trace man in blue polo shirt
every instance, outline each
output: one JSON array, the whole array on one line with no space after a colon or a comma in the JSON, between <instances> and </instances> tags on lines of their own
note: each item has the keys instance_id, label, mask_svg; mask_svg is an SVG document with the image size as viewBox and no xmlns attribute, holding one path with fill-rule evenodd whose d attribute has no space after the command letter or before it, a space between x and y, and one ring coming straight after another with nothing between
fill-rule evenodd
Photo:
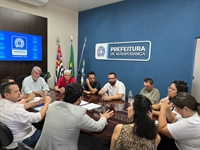
<instances>
[{"instance_id":1,"label":"man in blue polo shirt","mask_svg":"<svg viewBox=\"0 0 200 150\"><path fill-rule=\"evenodd\" d=\"M96 82L96 77L95 72L92 71L88 73L88 78L86 80L86 84L85 82L84 89L85 89L84 92L86 94L96 94L101 88L101 86L99 82L97 80Z\"/></svg>"}]
</instances>

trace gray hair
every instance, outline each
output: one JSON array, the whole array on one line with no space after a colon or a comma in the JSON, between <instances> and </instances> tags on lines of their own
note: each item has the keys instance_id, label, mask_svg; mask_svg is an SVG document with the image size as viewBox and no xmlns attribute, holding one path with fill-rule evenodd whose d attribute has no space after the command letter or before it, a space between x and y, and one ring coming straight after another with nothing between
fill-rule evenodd
<instances>
[{"instance_id":1,"label":"gray hair","mask_svg":"<svg viewBox=\"0 0 200 150\"><path fill-rule=\"evenodd\" d=\"M36 70L38 70L41 74L42 72L42 71L40 67L36 66L34 66L31 72L32 73Z\"/></svg>"},{"instance_id":2,"label":"gray hair","mask_svg":"<svg viewBox=\"0 0 200 150\"><path fill-rule=\"evenodd\" d=\"M64 72L64 75L66 73L70 73L71 75L71 70L66 69Z\"/></svg>"}]
</instances>

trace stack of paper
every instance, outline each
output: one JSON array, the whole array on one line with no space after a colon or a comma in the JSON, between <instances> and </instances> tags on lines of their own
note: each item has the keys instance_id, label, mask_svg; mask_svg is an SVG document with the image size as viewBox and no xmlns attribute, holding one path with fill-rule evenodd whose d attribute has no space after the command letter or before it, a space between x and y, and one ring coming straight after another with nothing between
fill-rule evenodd
<instances>
[{"instance_id":1,"label":"stack of paper","mask_svg":"<svg viewBox=\"0 0 200 150\"><path fill-rule=\"evenodd\" d=\"M84 105L89 103L89 102L82 100L81 99L81 103L78 105L80 106Z\"/></svg>"},{"instance_id":2,"label":"stack of paper","mask_svg":"<svg viewBox=\"0 0 200 150\"><path fill-rule=\"evenodd\" d=\"M97 104L91 103L88 104L80 106L84 108L86 108L88 110L90 110L101 107L102 106Z\"/></svg>"}]
</instances>

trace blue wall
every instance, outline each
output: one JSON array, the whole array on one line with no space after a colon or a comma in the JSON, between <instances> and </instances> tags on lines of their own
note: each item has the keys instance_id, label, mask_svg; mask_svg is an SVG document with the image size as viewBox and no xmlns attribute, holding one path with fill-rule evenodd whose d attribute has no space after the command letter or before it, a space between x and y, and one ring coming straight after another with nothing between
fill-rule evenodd
<instances>
[{"instance_id":1,"label":"blue wall","mask_svg":"<svg viewBox=\"0 0 200 150\"><path fill-rule=\"evenodd\" d=\"M79 13L79 33L78 37L79 43L78 45L79 49L78 61L79 60L85 36L87 36L87 43L85 48L86 52L86 70L89 71L94 70L97 75L97 80L101 81L102 87L107 81L107 74L112 71L117 73L117 78L125 84L127 93L131 89L135 95L140 92L141 88L143 88L143 82L144 78L149 77L153 78L155 83L155 87L159 89L162 97L167 96L167 88L173 80L179 79L187 81L191 91L192 78L194 62L194 57L196 37L200 37L200 1L198 0L185 1L179 0L141 0L127 0L122 2L117 3L82 12ZM151 59L147 62L113 61L95 60L95 44L98 43L121 42L132 41L138 41L141 40L148 40L152 42Z\"/></svg>"}]
</instances>

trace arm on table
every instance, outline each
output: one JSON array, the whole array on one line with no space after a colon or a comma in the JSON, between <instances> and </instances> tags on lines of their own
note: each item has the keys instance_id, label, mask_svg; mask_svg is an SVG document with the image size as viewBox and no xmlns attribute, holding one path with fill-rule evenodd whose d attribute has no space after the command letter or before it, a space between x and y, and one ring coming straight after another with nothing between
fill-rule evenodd
<instances>
[{"instance_id":1,"label":"arm on table","mask_svg":"<svg viewBox=\"0 0 200 150\"><path fill-rule=\"evenodd\" d=\"M45 115L49 105L51 102L52 98L49 96L45 96L44 102L45 101L43 108L40 110L41 118L44 118Z\"/></svg>"}]
</instances>

